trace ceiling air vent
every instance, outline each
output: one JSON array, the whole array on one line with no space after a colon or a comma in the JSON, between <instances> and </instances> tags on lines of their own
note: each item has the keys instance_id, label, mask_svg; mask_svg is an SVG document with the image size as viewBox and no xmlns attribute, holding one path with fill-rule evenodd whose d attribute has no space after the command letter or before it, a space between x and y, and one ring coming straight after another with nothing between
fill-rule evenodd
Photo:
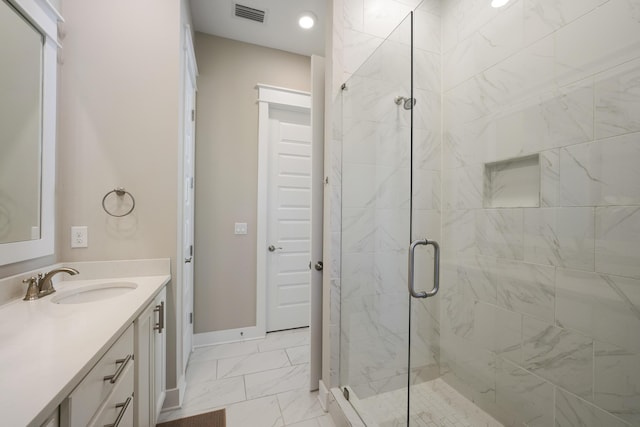
<instances>
[{"instance_id":1,"label":"ceiling air vent","mask_svg":"<svg viewBox=\"0 0 640 427\"><path fill-rule=\"evenodd\" d=\"M261 23L264 23L265 11L253 8L243 5L236 3L235 6L235 16L238 17L247 19Z\"/></svg>"}]
</instances>

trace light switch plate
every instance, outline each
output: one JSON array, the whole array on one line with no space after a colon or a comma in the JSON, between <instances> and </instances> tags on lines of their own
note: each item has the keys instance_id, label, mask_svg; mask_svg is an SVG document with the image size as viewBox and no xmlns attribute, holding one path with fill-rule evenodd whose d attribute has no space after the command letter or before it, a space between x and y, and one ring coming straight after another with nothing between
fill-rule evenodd
<instances>
[{"instance_id":1,"label":"light switch plate","mask_svg":"<svg viewBox=\"0 0 640 427\"><path fill-rule=\"evenodd\" d=\"M88 247L88 226L71 226L71 248L84 248Z\"/></svg>"},{"instance_id":2,"label":"light switch plate","mask_svg":"<svg viewBox=\"0 0 640 427\"><path fill-rule=\"evenodd\" d=\"M247 223L235 223L235 228L234 228L236 236L237 235L246 235L247 233Z\"/></svg>"}]
</instances>

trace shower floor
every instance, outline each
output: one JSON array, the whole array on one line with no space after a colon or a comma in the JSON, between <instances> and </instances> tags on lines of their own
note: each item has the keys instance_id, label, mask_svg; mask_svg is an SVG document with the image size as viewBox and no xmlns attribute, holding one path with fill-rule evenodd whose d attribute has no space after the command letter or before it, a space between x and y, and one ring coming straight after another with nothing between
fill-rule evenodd
<instances>
[{"instance_id":1,"label":"shower floor","mask_svg":"<svg viewBox=\"0 0 640 427\"><path fill-rule=\"evenodd\" d=\"M503 427L503 425L475 405L438 377L438 379L412 386L412 400L411 427ZM354 397L349 399L360 414L368 427L397 427L406 426L406 390L401 389L361 399Z\"/></svg>"}]
</instances>

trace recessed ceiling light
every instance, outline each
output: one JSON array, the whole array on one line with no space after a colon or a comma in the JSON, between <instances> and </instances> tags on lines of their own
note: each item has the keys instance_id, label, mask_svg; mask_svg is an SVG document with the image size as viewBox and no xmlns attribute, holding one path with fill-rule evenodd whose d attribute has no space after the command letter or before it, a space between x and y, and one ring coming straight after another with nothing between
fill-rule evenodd
<instances>
[{"instance_id":1,"label":"recessed ceiling light","mask_svg":"<svg viewBox=\"0 0 640 427\"><path fill-rule=\"evenodd\" d=\"M508 0L492 0L491 6L495 8L499 8L505 5L510 1Z\"/></svg>"},{"instance_id":2,"label":"recessed ceiling light","mask_svg":"<svg viewBox=\"0 0 640 427\"><path fill-rule=\"evenodd\" d=\"M298 22L299 26L304 29L309 29L313 27L315 25L316 17L312 12L303 12L299 17Z\"/></svg>"}]
</instances>

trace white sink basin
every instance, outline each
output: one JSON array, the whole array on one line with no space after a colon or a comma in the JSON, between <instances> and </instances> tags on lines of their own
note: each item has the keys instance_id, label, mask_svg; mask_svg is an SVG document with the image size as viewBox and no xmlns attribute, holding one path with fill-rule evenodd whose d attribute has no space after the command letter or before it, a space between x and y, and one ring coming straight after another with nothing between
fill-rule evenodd
<instances>
[{"instance_id":1,"label":"white sink basin","mask_svg":"<svg viewBox=\"0 0 640 427\"><path fill-rule=\"evenodd\" d=\"M77 289L61 292L53 297L51 302L58 304L78 304L99 301L116 297L132 291L137 288L137 284L130 282L109 282L105 283L100 283L92 285L83 286Z\"/></svg>"}]
</instances>

